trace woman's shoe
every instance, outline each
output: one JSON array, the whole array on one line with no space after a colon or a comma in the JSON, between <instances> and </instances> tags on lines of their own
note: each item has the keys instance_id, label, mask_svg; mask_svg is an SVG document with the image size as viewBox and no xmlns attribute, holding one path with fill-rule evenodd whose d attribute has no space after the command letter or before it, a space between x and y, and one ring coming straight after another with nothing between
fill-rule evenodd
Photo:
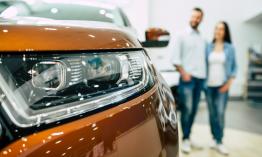
<instances>
[{"instance_id":1,"label":"woman's shoe","mask_svg":"<svg viewBox=\"0 0 262 157\"><path fill-rule=\"evenodd\" d=\"M226 145L221 144L217 144L216 149L220 154L225 155L229 155L229 151L228 150L225 146Z\"/></svg>"}]
</instances>

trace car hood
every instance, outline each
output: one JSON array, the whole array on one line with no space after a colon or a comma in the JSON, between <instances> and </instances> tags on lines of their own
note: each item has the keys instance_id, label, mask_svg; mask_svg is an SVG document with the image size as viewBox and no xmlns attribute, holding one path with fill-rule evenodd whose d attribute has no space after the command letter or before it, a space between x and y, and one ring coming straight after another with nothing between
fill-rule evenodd
<instances>
[{"instance_id":1,"label":"car hood","mask_svg":"<svg viewBox=\"0 0 262 157\"><path fill-rule=\"evenodd\" d=\"M62 21L46 19L32 18L21 18L17 19L8 20L0 19L0 23L1 27L0 32L0 51L51 51L86 50L101 50L124 49L131 49L142 48L139 42L135 36L129 32L128 32L123 29L112 24L99 22L73 21Z\"/></svg>"}]
</instances>

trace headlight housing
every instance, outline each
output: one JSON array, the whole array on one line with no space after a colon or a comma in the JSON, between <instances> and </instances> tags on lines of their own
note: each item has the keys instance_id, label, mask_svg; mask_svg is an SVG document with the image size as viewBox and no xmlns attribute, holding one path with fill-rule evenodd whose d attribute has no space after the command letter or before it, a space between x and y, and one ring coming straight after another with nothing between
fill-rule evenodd
<instances>
[{"instance_id":1,"label":"headlight housing","mask_svg":"<svg viewBox=\"0 0 262 157\"><path fill-rule=\"evenodd\" d=\"M13 54L8 55L2 54L0 62L0 94L2 94L0 101L4 110L13 123L19 127L25 128L34 126L38 126L42 124L48 124L79 115L104 107L110 104L120 102L149 87L152 87L154 83L149 66L147 62L147 58L142 50L133 52L117 53L118 52L106 53L98 53L50 54Z\"/></svg>"}]
</instances>

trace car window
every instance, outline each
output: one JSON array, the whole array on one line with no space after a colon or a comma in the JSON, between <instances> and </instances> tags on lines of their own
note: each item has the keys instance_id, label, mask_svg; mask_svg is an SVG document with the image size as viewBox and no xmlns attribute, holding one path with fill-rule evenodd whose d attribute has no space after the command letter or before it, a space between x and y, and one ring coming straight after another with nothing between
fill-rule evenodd
<instances>
[{"instance_id":1,"label":"car window","mask_svg":"<svg viewBox=\"0 0 262 157\"><path fill-rule=\"evenodd\" d=\"M31 5L21 2L0 2L0 13L1 11L0 17L7 17L9 18L13 16L26 16L35 17L48 18L58 20L70 20L91 21L95 21L113 23L120 26L124 26L125 22L122 18L122 16L120 12L117 8L108 9L108 8L99 7L86 4L87 5L74 4L52 3L42 3Z\"/></svg>"},{"instance_id":2,"label":"car window","mask_svg":"<svg viewBox=\"0 0 262 157\"><path fill-rule=\"evenodd\" d=\"M126 14L124 13L122 9L119 9L119 11L121 15L124 22L125 26L130 27L132 27L131 23L128 18Z\"/></svg>"}]
</instances>

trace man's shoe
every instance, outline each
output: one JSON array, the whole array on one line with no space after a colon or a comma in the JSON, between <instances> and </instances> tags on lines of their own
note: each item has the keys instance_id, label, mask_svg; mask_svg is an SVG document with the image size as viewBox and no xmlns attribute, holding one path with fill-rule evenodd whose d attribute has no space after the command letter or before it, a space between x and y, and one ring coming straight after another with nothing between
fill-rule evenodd
<instances>
[{"instance_id":1,"label":"man's shoe","mask_svg":"<svg viewBox=\"0 0 262 157\"><path fill-rule=\"evenodd\" d=\"M191 147L194 149L198 150L202 150L204 147L202 144L197 141L192 141L191 139Z\"/></svg>"},{"instance_id":2,"label":"man's shoe","mask_svg":"<svg viewBox=\"0 0 262 157\"><path fill-rule=\"evenodd\" d=\"M183 140L181 149L183 153L189 154L191 151L191 145L190 140L186 139L188 140Z\"/></svg>"},{"instance_id":3,"label":"man's shoe","mask_svg":"<svg viewBox=\"0 0 262 157\"><path fill-rule=\"evenodd\" d=\"M217 144L216 140L212 140L212 142L210 144L210 148L212 149L216 149Z\"/></svg>"},{"instance_id":4,"label":"man's shoe","mask_svg":"<svg viewBox=\"0 0 262 157\"><path fill-rule=\"evenodd\" d=\"M220 154L225 155L229 155L229 151L228 150L225 146L226 145L221 144L217 144L216 149Z\"/></svg>"}]
</instances>

